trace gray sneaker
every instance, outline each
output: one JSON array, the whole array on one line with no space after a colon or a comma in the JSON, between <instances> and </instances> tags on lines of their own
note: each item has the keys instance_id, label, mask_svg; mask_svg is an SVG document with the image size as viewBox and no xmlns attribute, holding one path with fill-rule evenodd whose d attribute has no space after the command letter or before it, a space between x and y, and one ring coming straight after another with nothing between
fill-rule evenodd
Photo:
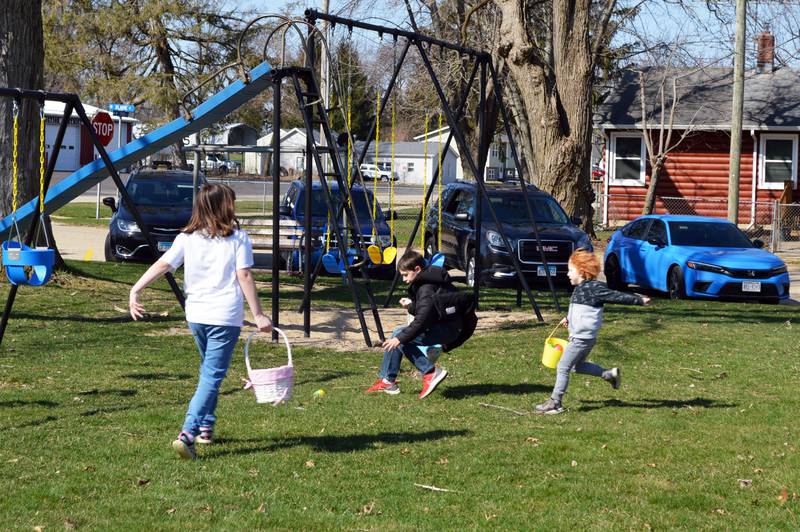
<instances>
[{"instance_id":1,"label":"gray sneaker","mask_svg":"<svg viewBox=\"0 0 800 532\"><path fill-rule=\"evenodd\" d=\"M610 383L613 389L619 389L621 382L621 371L616 367L611 369L604 372L602 378Z\"/></svg>"},{"instance_id":2,"label":"gray sneaker","mask_svg":"<svg viewBox=\"0 0 800 532\"><path fill-rule=\"evenodd\" d=\"M179 456L184 459L195 460L196 456L194 441L187 433L181 432L175 441L173 441L172 446Z\"/></svg>"},{"instance_id":3,"label":"gray sneaker","mask_svg":"<svg viewBox=\"0 0 800 532\"><path fill-rule=\"evenodd\" d=\"M561 404L556 402L551 398L541 404L535 406L535 410L537 413L550 415L562 413L565 410Z\"/></svg>"}]
</instances>

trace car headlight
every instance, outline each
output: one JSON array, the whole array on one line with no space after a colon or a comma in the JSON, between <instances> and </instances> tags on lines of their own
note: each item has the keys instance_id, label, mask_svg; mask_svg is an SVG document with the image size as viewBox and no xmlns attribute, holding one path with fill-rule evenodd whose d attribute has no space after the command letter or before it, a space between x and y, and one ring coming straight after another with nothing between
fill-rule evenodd
<instances>
[{"instance_id":1,"label":"car headlight","mask_svg":"<svg viewBox=\"0 0 800 532\"><path fill-rule=\"evenodd\" d=\"M687 265L689 268L701 271L705 271L722 274L729 275L729 272L725 268L715 265L707 264L694 261L687 261Z\"/></svg>"},{"instance_id":2,"label":"car headlight","mask_svg":"<svg viewBox=\"0 0 800 532\"><path fill-rule=\"evenodd\" d=\"M590 252L592 252L593 248L590 237L587 235L582 235L578 240L576 244L576 249L580 248Z\"/></svg>"},{"instance_id":3,"label":"car headlight","mask_svg":"<svg viewBox=\"0 0 800 532\"><path fill-rule=\"evenodd\" d=\"M387 235L379 235L378 238L379 244L380 242L381 247L388 247L392 245L392 241L391 236Z\"/></svg>"},{"instance_id":4,"label":"car headlight","mask_svg":"<svg viewBox=\"0 0 800 532\"><path fill-rule=\"evenodd\" d=\"M486 236L488 244L493 247L505 249L505 245L503 241L502 237L498 232L492 231L487 231Z\"/></svg>"},{"instance_id":5,"label":"car headlight","mask_svg":"<svg viewBox=\"0 0 800 532\"><path fill-rule=\"evenodd\" d=\"M784 265L776 268L774 268L770 271L771 275L776 275L789 272L788 271L787 267L784 263Z\"/></svg>"},{"instance_id":6,"label":"car headlight","mask_svg":"<svg viewBox=\"0 0 800 532\"><path fill-rule=\"evenodd\" d=\"M141 231L135 221L130 221L122 219L117 219L117 226L121 231L129 233L137 233Z\"/></svg>"}]
</instances>

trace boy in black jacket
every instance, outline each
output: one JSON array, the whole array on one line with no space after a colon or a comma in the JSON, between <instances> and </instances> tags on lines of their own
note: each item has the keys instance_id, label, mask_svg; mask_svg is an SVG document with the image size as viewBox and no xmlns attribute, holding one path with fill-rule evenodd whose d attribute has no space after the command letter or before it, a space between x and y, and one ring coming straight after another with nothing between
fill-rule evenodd
<instances>
[{"instance_id":1,"label":"boy in black jacket","mask_svg":"<svg viewBox=\"0 0 800 532\"><path fill-rule=\"evenodd\" d=\"M383 343L384 355L379 378L365 393L382 392L393 395L401 392L396 380L403 354L413 363L423 376L423 388L419 395L420 399L427 397L448 374L444 368L437 368L418 347L439 344L445 345L456 340L460 334L462 326L462 316L457 313L446 315L442 318L436 307L434 296L442 287L446 290L455 290L446 271L442 268L435 266L425 267L424 257L417 252L409 251L400 258L397 265L405 283L409 285L407 298L402 298L399 303L415 318L409 325L394 329L392 336Z\"/></svg>"}]
</instances>

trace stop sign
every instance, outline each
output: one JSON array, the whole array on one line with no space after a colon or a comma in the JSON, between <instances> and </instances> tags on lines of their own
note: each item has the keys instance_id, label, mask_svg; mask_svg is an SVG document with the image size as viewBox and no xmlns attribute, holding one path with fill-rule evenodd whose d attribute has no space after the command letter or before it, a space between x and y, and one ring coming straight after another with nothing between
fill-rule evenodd
<instances>
[{"instance_id":1,"label":"stop sign","mask_svg":"<svg viewBox=\"0 0 800 532\"><path fill-rule=\"evenodd\" d=\"M114 133L114 124L110 115L103 111L96 113L91 122L95 132L103 146L107 146L113 137Z\"/></svg>"}]
</instances>

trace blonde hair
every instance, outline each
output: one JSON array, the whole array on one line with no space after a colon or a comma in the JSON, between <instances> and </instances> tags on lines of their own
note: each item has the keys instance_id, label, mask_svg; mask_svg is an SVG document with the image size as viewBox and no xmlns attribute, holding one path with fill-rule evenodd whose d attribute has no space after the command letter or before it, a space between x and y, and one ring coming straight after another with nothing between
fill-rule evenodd
<instances>
[{"instance_id":1,"label":"blonde hair","mask_svg":"<svg viewBox=\"0 0 800 532\"><path fill-rule=\"evenodd\" d=\"M192 233L196 231L204 231L209 237L229 237L239 225L235 217L235 194L232 188L224 184L206 184L199 192L196 198L191 218L187 226L182 230L186 233Z\"/></svg>"},{"instance_id":2,"label":"blonde hair","mask_svg":"<svg viewBox=\"0 0 800 532\"><path fill-rule=\"evenodd\" d=\"M578 249L573 252L569 259L569 264L575 268L583 279L592 280L597 278L601 270L601 264L599 258L593 253L582 249Z\"/></svg>"}]
</instances>

